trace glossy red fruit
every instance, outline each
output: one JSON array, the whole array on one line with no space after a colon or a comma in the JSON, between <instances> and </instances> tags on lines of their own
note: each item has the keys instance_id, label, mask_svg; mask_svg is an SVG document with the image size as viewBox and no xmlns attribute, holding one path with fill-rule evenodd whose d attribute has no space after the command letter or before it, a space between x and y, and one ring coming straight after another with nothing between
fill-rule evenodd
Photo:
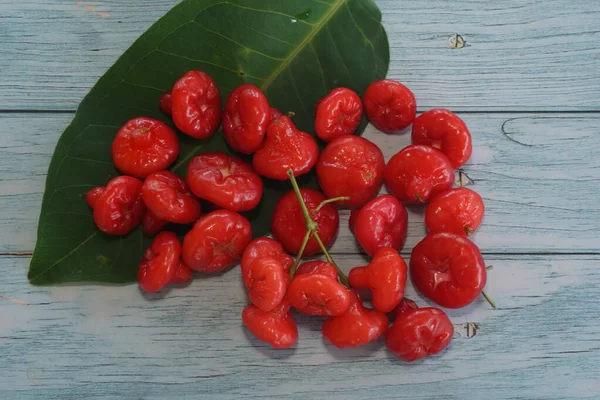
<instances>
[{"instance_id":1,"label":"glossy red fruit","mask_svg":"<svg viewBox=\"0 0 600 400\"><path fill-rule=\"evenodd\" d=\"M362 102L359 96L353 91L347 88L338 88L333 90L323 99L319 103L316 114L315 127L315 131L318 137L327 142L344 135L353 135L360 124L362 118L363 108Z\"/></svg>"},{"instance_id":2,"label":"glossy red fruit","mask_svg":"<svg viewBox=\"0 0 600 400\"><path fill-rule=\"evenodd\" d=\"M283 195L278 202L273 213L271 223L271 231L273 235L284 247L290 253L297 254L300 249L302 242L306 232L306 221L301 208L300 204L294 191L292 190ZM318 212L313 212L326 198L317 190L306 188L299 189L312 219L318 224L317 232L327 248L332 244L338 232L339 226L339 215L337 209L331 204L324 205ZM321 252L318 242L312 236L308 241L303 255L308 256L313 255Z\"/></svg>"},{"instance_id":3,"label":"glossy red fruit","mask_svg":"<svg viewBox=\"0 0 600 400\"><path fill-rule=\"evenodd\" d=\"M147 292L157 292L173 280L176 271L179 266L181 253L181 245L178 238L174 233L165 231L156 236L151 245L146 251L143 259L139 265L138 274L138 282L140 287Z\"/></svg>"},{"instance_id":4,"label":"glossy red fruit","mask_svg":"<svg viewBox=\"0 0 600 400\"><path fill-rule=\"evenodd\" d=\"M278 349L285 348L292 348L297 341L298 335L298 331L296 323L290 311L290 307L286 300L281 303L273 311L265 312L253 305L246 306L242 313L242 320L245 326L260 340L269 344L273 347Z\"/></svg>"},{"instance_id":5,"label":"glossy red fruit","mask_svg":"<svg viewBox=\"0 0 600 400\"><path fill-rule=\"evenodd\" d=\"M350 291L350 305L347 311L342 315L328 318L324 323L322 327L323 336L334 345L339 348L349 348L364 345L376 340L385 334L388 327L389 322L385 313L375 310L365 308L358 294L354 291Z\"/></svg>"},{"instance_id":6,"label":"glossy red fruit","mask_svg":"<svg viewBox=\"0 0 600 400\"><path fill-rule=\"evenodd\" d=\"M146 212L142 220L142 229L145 235L149 236L153 236L157 234L164 229L164 228L168 223L168 221L163 220L158 217L150 210L146 210Z\"/></svg>"},{"instance_id":7,"label":"glossy red fruit","mask_svg":"<svg viewBox=\"0 0 600 400\"><path fill-rule=\"evenodd\" d=\"M282 117L283 117L283 113L281 113L278 109L274 108L270 108L270 111L269 124L274 121Z\"/></svg>"},{"instance_id":8,"label":"glossy red fruit","mask_svg":"<svg viewBox=\"0 0 600 400\"><path fill-rule=\"evenodd\" d=\"M277 259L271 258L260 258L252 263L243 275L243 280L245 285L248 290L248 295L251 302L261 310L267 312L272 310L281 303L285 296L287 287L290 280L289 275L285 270L282 264Z\"/></svg>"},{"instance_id":9,"label":"glossy red fruit","mask_svg":"<svg viewBox=\"0 0 600 400\"><path fill-rule=\"evenodd\" d=\"M360 207L376 196L382 186L385 163L383 153L375 144L363 138L356 136L344 136L331 141L323 151L317 163L316 169L319 184L324 193L328 198L349 197L350 200L337 203L341 205L356 208Z\"/></svg>"},{"instance_id":10,"label":"glossy red fruit","mask_svg":"<svg viewBox=\"0 0 600 400\"><path fill-rule=\"evenodd\" d=\"M415 310L419 308L417 304L413 301L405 297L400 303L392 312L394 320L398 319L401 316L413 310Z\"/></svg>"},{"instance_id":11,"label":"glossy red fruit","mask_svg":"<svg viewBox=\"0 0 600 400\"><path fill-rule=\"evenodd\" d=\"M143 179L155 172L167 169L175 160L179 153L179 143L175 131L164 123L156 119L145 117L140 117L128 121L118 132L111 146L112 157L116 168L124 174Z\"/></svg>"},{"instance_id":12,"label":"glossy red fruit","mask_svg":"<svg viewBox=\"0 0 600 400\"><path fill-rule=\"evenodd\" d=\"M318 275L303 274L295 277L288 288L287 297L291 305L301 313L309 315L328 316L336 316L344 314L348 309L351 298L349 290L335 280L328 276L322 275Z\"/></svg>"},{"instance_id":13,"label":"glossy red fruit","mask_svg":"<svg viewBox=\"0 0 600 400\"><path fill-rule=\"evenodd\" d=\"M210 137L219 127L221 116L221 101L219 89L211 77L202 71L189 71L175 83L172 92L172 115L175 125L184 133L197 139L205 139Z\"/></svg>"},{"instance_id":14,"label":"glossy red fruit","mask_svg":"<svg viewBox=\"0 0 600 400\"><path fill-rule=\"evenodd\" d=\"M255 153L253 159L253 165L255 170L261 175L265 177L277 180L288 180L287 169L292 169L296 177L307 173L313 168L317 161L319 153L319 149L316 141L313 136L301 131L296 128L290 118L283 116L270 124L267 130L266 139L262 148Z\"/></svg>"},{"instance_id":15,"label":"glossy red fruit","mask_svg":"<svg viewBox=\"0 0 600 400\"><path fill-rule=\"evenodd\" d=\"M385 313L390 312L400 303L404 296L407 272L407 267L405 262L395 249L385 248L377 251L371 262L368 266L354 268L350 271L349 278L350 285L354 288L359 289L369 289L372 293L372 302L374 307L378 310Z\"/></svg>"},{"instance_id":16,"label":"glossy red fruit","mask_svg":"<svg viewBox=\"0 0 600 400\"><path fill-rule=\"evenodd\" d=\"M271 110L267 99L260 89L254 85L250 84L244 84L232 91L227 99L223 116L223 132L226 141L232 149L238 152L246 154L251 154L255 152L262 146L271 115Z\"/></svg>"},{"instance_id":17,"label":"glossy red fruit","mask_svg":"<svg viewBox=\"0 0 600 400\"><path fill-rule=\"evenodd\" d=\"M247 219L241 215L227 210L216 210L199 219L191 230L184 238L182 256L183 261L186 265L195 270L208 273L221 272L236 263L240 258L245 248L251 240L251 226Z\"/></svg>"},{"instance_id":18,"label":"glossy red fruit","mask_svg":"<svg viewBox=\"0 0 600 400\"><path fill-rule=\"evenodd\" d=\"M176 269L172 279L170 283L179 284L185 284L189 282L193 279L193 270L180 261Z\"/></svg>"},{"instance_id":19,"label":"glossy red fruit","mask_svg":"<svg viewBox=\"0 0 600 400\"><path fill-rule=\"evenodd\" d=\"M187 183L194 194L200 198L211 202L219 207L238 212L253 210L260 202L263 194L263 183L260 177L249 164L239 158L230 156L224 153L207 153L194 157L188 166Z\"/></svg>"},{"instance_id":20,"label":"glossy red fruit","mask_svg":"<svg viewBox=\"0 0 600 400\"><path fill-rule=\"evenodd\" d=\"M105 187L99 187L101 186L91 189L86 195L86 203L87 201L89 207L93 209L94 208L97 201L105 191Z\"/></svg>"},{"instance_id":21,"label":"glossy red fruit","mask_svg":"<svg viewBox=\"0 0 600 400\"><path fill-rule=\"evenodd\" d=\"M486 283L487 274L483 258L477 246L463 236L450 233L437 233L428 235L413 249L410 262L410 268L411 278L416 289L424 295L444 308L460 308L469 305L480 295Z\"/></svg>"},{"instance_id":22,"label":"glossy red fruit","mask_svg":"<svg viewBox=\"0 0 600 400\"><path fill-rule=\"evenodd\" d=\"M141 193L142 181L128 176L120 176L111 180L107 185L103 193L95 202L93 213L93 219L100 230L109 235L125 235L139 225L145 213L146 208L141 198Z\"/></svg>"},{"instance_id":23,"label":"glossy red fruit","mask_svg":"<svg viewBox=\"0 0 600 400\"><path fill-rule=\"evenodd\" d=\"M444 109L433 109L422 114L415 119L412 130L412 143L419 145L426 145L435 147L441 150L448 158L454 168L458 168L465 164L471 156L472 152L472 140L471 135L464 121L455 114L448 110Z\"/></svg>"},{"instance_id":24,"label":"glossy red fruit","mask_svg":"<svg viewBox=\"0 0 600 400\"><path fill-rule=\"evenodd\" d=\"M471 236L477 229L481 223L485 210L483 200L479 194L467 188L459 188L449 189L433 197L427 208L425 215L425 220L427 228L430 233L445 232L449 232L461 235Z\"/></svg>"},{"instance_id":25,"label":"glossy red fruit","mask_svg":"<svg viewBox=\"0 0 600 400\"><path fill-rule=\"evenodd\" d=\"M280 262L286 272L288 272L294 261L292 257L286 253L282 245L277 241L267 237L263 237L254 240L248 244L243 253L241 264L242 275L248 271L250 266L256 261L263 258L271 258Z\"/></svg>"},{"instance_id":26,"label":"glossy red fruit","mask_svg":"<svg viewBox=\"0 0 600 400\"><path fill-rule=\"evenodd\" d=\"M356 213L354 223L353 232L358 242L363 249L369 256L373 256L379 249L386 248L401 249L406 239L408 224L408 215L406 210L399 200L393 196L389 195L382 195L372 200Z\"/></svg>"},{"instance_id":27,"label":"glossy red fruit","mask_svg":"<svg viewBox=\"0 0 600 400\"><path fill-rule=\"evenodd\" d=\"M312 261L306 262L300 265L296 271L294 276L305 275L321 275L329 277L332 279L337 281L338 277L338 272L334 265L328 262L319 260Z\"/></svg>"},{"instance_id":28,"label":"glossy red fruit","mask_svg":"<svg viewBox=\"0 0 600 400\"><path fill-rule=\"evenodd\" d=\"M448 346L452 338L454 331L453 325L447 316L442 310L435 308L421 308L402 315L391 325L386 334L386 345L391 352L397 357L405 361L410 362L432 355L439 353Z\"/></svg>"},{"instance_id":29,"label":"glossy red fruit","mask_svg":"<svg viewBox=\"0 0 600 400\"><path fill-rule=\"evenodd\" d=\"M167 91L160 97L159 104L161 111L167 115L171 115L172 113L172 95L171 91Z\"/></svg>"},{"instance_id":30,"label":"glossy red fruit","mask_svg":"<svg viewBox=\"0 0 600 400\"><path fill-rule=\"evenodd\" d=\"M167 171L162 171L150 175L145 181L142 188L142 197L148 209L152 211L158 218L170 222L182 224L187 224L195 222L200 216L201 209L198 200L194 197L183 179L171 172Z\"/></svg>"},{"instance_id":31,"label":"glossy red fruit","mask_svg":"<svg viewBox=\"0 0 600 400\"><path fill-rule=\"evenodd\" d=\"M416 118L416 100L414 94L405 86L396 81L388 80L381 80L373 83L369 86L364 95L364 105L365 111L371 123L378 129L387 133L392 133L401 131L408 127Z\"/></svg>"},{"instance_id":32,"label":"glossy red fruit","mask_svg":"<svg viewBox=\"0 0 600 400\"><path fill-rule=\"evenodd\" d=\"M385 182L391 192L401 201L408 204L420 204L427 203L431 197L451 187L454 181L454 170L447 158L442 152L432 147L411 145L405 148L391 158L385 168L384 177Z\"/></svg>"}]
</instances>

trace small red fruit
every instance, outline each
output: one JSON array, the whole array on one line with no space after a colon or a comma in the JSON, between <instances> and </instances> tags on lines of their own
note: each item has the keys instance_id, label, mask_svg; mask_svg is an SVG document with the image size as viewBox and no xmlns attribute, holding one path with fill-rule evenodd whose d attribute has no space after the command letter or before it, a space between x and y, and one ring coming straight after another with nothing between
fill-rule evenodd
<instances>
[{"instance_id":1,"label":"small red fruit","mask_svg":"<svg viewBox=\"0 0 600 400\"><path fill-rule=\"evenodd\" d=\"M164 229L164 228L168 223L168 221L163 220L156 216L151 210L147 209L142 221L142 229L145 235L149 236L153 236L157 234Z\"/></svg>"},{"instance_id":2,"label":"small red fruit","mask_svg":"<svg viewBox=\"0 0 600 400\"><path fill-rule=\"evenodd\" d=\"M442 310L435 308L421 308L402 315L391 325L386 334L386 345L391 352L397 357L405 361L410 362L438 353L448 346L452 338L454 331L453 325L447 316Z\"/></svg>"},{"instance_id":3,"label":"small red fruit","mask_svg":"<svg viewBox=\"0 0 600 400\"><path fill-rule=\"evenodd\" d=\"M225 140L233 150L246 154L251 154L255 152L262 146L271 115L271 110L267 99L258 87L251 84L244 84L232 91L227 100L223 116L223 129Z\"/></svg>"},{"instance_id":4,"label":"small red fruit","mask_svg":"<svg viewBox=\"0 0 600 400\"><path fill-rule=\"evenodd\" d=\"M282 117L283 117L283 113L281 113L278 109L274 108L270 108L270 111L269 124L278 119Z\"/></svg>"},{"instance_id":5,"label":"small red fruit","mask_svg":"<svg viewBox=\"0 0 600 400\"><path fill-rule=\"evenodd\" d=\"M191 268L198 271L210 273L221 272L235 263L239 260L245 248L251 240L251 226L247 219L241 215L227 210L216 210L199 219L191 230L184 238L182 256L184 263Z\"/></svg>"},{"instance_id":6,"label":"small red fruit","mask_svg":"<svg viewBox=\"0 0 600 400\"><path fill-rule=\"evenodd\" d=\"M109 235L125 235L139 225L144 215L146 208L142 200L141 195L142 181L128 176L120 176L111 180L106 186L104 191L94 204L93 219L100 230Z\"/></svg>"},{"instance_id":7,"label":"small red fruit","mask_svg":"<svg viewBox=\"0 0 600 400\"><path fill-rule=\"evenodd\" d=\"M349 290L338 282L325 275L317 275L303 274L295 277L288 288L287 297L291 305L301 313L309 315L328 316L338 316L344 314L348 309L351 298Z\"/></svg>"},{"instance_id":8,"label":"small red fruit","mask_svg":"<svg viewBox=\"0 0 600 400\"><path fill-rule=\"evenodd\" d=\"M138 274L138 282L140 287L147 292L157 292L172 281L179 266L181 253L181 245L177 237L174 233L165 231L156 236L151 245L146 251L143 259L139 265Z\"/></svg>"},{"instance_id":9,"label":"small red fruit","mask_svg":"<svg viewBox=\"0 0 600 400\"><path fill-rule=\"evenodd\" d=\"M364 95L364 105L365 111L371 123L378 129L387 133L392 133L401 131L408 127L415 119L416 115L416 100L414 94L405 86L396 81L388 80L381 80L373 83L368 87Z\"/></svg>"},{"instance_id":10,"label":"small red fruit","mask_svg":"<svg viewBox=\"0 0 600 400\"><path fill-rule=\"evenodd\" d=\"M242 275L248 271L250 266L256 261L262 258L271 258L280 262L287 273L294 262L294 259L286 253L282 245L277 241L270 238L263 237L254 240L248 244L243 253L241 264Z\"/></svg>"},{"instance_id":11,"label":"small red fruit","mask_svg":"<svg viewBox=\"0 0 600 400\"><path fill-rule=\"evenodd\" d=\"M353 230L355 236L359 244L369 256L373 256L379 249L386 248L401 249L405 241L408 227L408 215L406 210L399 200L393 196L389 195L383 195L374 199L368 203L359 211L355 215Z\"/></svg>"},{"instance_id":12,"label":"small red fruit","mask_svg":"<svg viewBox=\"0 0 600 400\"><path fill-rule=\"evenodd\" d=\"M99 186L92 189L86 194L86 200L88 204L89 207L93 209L94 208L97 201L105 191L105 187L103 187Z\"/></svg>"},{"instance_id":13,"label":"small red fruit","mask_svg":"<svg viewBox=\"0 0 600 400\"><path fill-rule=\"evenodd\" d=\"M160 97L159 104L161 111L167 115L171 115L172 113L172 95L171 91L167 91Z\"/></svg>"},{"instance_id":14,"label":"small red fruit","mask_svg":"<svg viewBox=\"0 0 600 400\"><path fill-rule=\"evenodd\" d=\"M372 302L374 307L378 310L385 313L390 312L400 303L404 296L407 271L407 267L405 262L395 249L385 248L378 251L368 266L360 267L356 267L351 270L349 276L350 285L354 288L359 289L369 289L372 293Z\"/></svg>"},{"instance_id":15,"label":"small red fruit","mask_svg":"<svg viewBox=\"0 0 600 400\"><path fill-rule=\"evenodd\" d=\"M248 163L236 157L231 157L224 153L207 153L194 157L188 166L187 183L194 194L200 198L211 202L219 207L238 212L244 212L253 209L260 203L263 193L263 183L260 177Z\"/></svg>"},{"instance_id":16,"label":"small red fruit","mask_svg":"<svg viewBox=\"0 0 600 400\"><path fill-rule=\"evenodd\" d=\"M342 136L330 142L321 154L316 168L319 185L328 198L349 197L348 201L339 202L339 204L353 208L360 207L376 196L382 186L385 163L382 151L373 143L363 138L356 136Z\"/></svg>"},{"instance_id":17,"label":"small red fruit","mask_svg":"<svg viewBox=\"0 0 600 400\"><path fill-rule=\"evenodd\" d=\"M162 171L150 175L145 181L142 188L142 197L147 207L160 219L170 222L182 224L187 224L195 222L200 216L201 209L198 200L193 197L184 180L173 173L168 171Z\"/></svg>"},{"instance_id":18,"label":"small red fruit","mask_svg":"<svg viewBox=\"0 0 600 400\"><path fill-rule=\"evenodd\" d=\"M290 306L288 302L284 300L281 304L269 312L265 312L253 305L246 306L242 313L242 320L245 326L260 340L269 344L273 347L279 349L293 347L297 340L298 336L298 331L296 323L290 311Z\"/></svg>"},{"instance_id":19,"label":"small red fruit","mask_svg":"<svg viewBox=\"0 0 600 400\"><path fill-rule=\"evenodd\" d=\"M306 232L306 221L297 197L293 190L283 195L278 202L273 213L271 223L271 230L274 237L280 242L289 253L297 254L301 247L302 242ZM315 211L322 202L327 199L318 191L313 189L303 188L300 191L311 217L318 225L317 232L326 247L329 247L333 242L338 232L339 226L339 215L337 210L333 205L329 204L324 205L319 211ZM312 236L308 242L303 254L306 256L314 255L322 251L317 241Z\"/></svg>"},{"instance_id":20,"label":"small red fruit","mask_svg":"<svg viewBox=\"0 0 600 400\"><path fill-rule=\"evenodd\" d=\"M175 125L184 133L197 139L205 139L210 137L219 127L221 116L221 101L219 89L211 77L202 71L189 71L175 83L172 92L172 115Z\"/></svg>"},{"instance_id":21,"label":"small red fruit","mask_svg":"<svg viewBox=\"0 0 600 400\"><path fill-rule=\"evenodd\" d=\"M315 129L317 136L321 139L327 142L344 135L353 135L360 124L362 118L363 108L362 102L359 96L353 91L347 88L338 88L333 90L323 99L319 103L316 114Z\"/></svg>"},{"instance_id":22,"label":"small red fruit","mask_svg":"<svg viewBox=\"0 0 600 400\"><path fill-rule=\"evenodd\" d=\"M317 161L319 153L319 149L316 141L313 136L301 131L296 128L290 118L283 116L270 124L267 130L265 145L255 153L253 159L253 165L255 170L261 175L268 178L278 180L288 180L287 169L292 169L296 177L307 173L313 168Z\"/></svg>"},{"instance_id":23,"label":"small red fruit","mask_svg":"<svg viewBox=\"0 0 600 400\"><path fill-rule=\"evenodd\" d=\"M455 114L448 110L444 109L433 109L422 114L415 119L412 130L412 143L418 145L426 145L435 147L441 150L448 158L454 168L458 168L465 164L471 156L472 152L472 140L471 135L464 121Z\"/></svg>"},{"instance_id":24,"label":"small red fruit","mask_svg":"<svg viewBox=\"0 0 600 400\"><path fill-rule=\"evenodd\" d=\"M376 340L384 335L388 327L389 322L385 313L375 310L365 308L358 294L354 291L350 291L350 305L347 311L342 315L328 318L324 323L322 329L323 336L338 348L346 348L364 345Z\"/></svg>"},{"instance_id":25,"label":"small red fruit","mask_svg":"<svg viewBox=\"0 0 600 400\"><path fill-rule=\"evenodd\" d=\"M428 235L413 249L410 262L410 273L415 288L424 295L443 307L452 308L460 308L469 305L480 295L486 283L487 274L483 258L477 246L463 236L450 233L436 233Z\"/></svg>"},{"instance_id":26,"label":"small red fruit","mask_svg":"<svg viewBox=\"0 0 600 400\"><path fill-rule=\"evenodd\" d=\"M338 277L338 272L334 265L329 262L318 260L302 263L296 271L294 276L305 275L321 275L329 277L332 279L337 281Z\"/></svg>"},{"instance_id":27,"label":"small red fruit","mask_svg":"<svg viewBox=\"0 0 600 400\"><path fill-rule=\"evenodd\" d=\"M392 312L394 320L398 319L401 316L413 310L415 310L419 308L417 304L413 301L405 297L400 303Z\"/></svg>"},{"instance_id":28,"label":"small red fruit","mask_svg":"<svg viewBox=\"0 0 600 400\"><path fill-rule=\"evenodd\" d=\"M164 123L156 119L145 117L139 117L129 121L118 131L111 148L113 161L116 168L124 174L143 179L155 172L167 169L175 160L179 153L179 143L175 131Z\"/></svg>"},{"instance_id":29,"label":"small red fruit","mask_svg":"<svg viewBox=\"0 0 600 400\"><path fill-rule=\"evenodd\" d=\"M454 181L454 170L447 158L441 151L428 146L412 145L405 148L391 158L386 166L384 174L385 183L393 194L401 201L408 204L418 204L427 203L432 196L451 187Z\"/></svg>"},{"instance_id":30,"label":"small red fruit","mask_svg":"<svg viewBox=\"0 0 600 400\"><path fill-rule=\"evenodd\" d=\"M277 259L271 258L259 258L251 264L243 275L243 280L248 292L249 299L256 307L263 311L267 312L272 310L281 303L285 296L287 287L290 280L289 275L285 270L282 264Z\"/></svg>"},{"instance_id":31,"label":"small red fruit","mask_svg":"<svg viewBox=\"0 0 600 400\"><path fill-rule=\"evenodd\" d=\"M173 277L170 283L179 284L185 284L189 282L193 279L193 270L180 261L176 269Z\"/></svg>"},{"instance_id":32,"label":"small red fruit","mask_svg":"<svg viewBox=\"0 0 600 400\"><path fill-rule=\"evenodd\" d=\"M445 191L433 197L427 208L425 215L425 220L427 228L430 233L443 232L449 232L461 235L471 236L477 229L481 223L484 215L485 209L483 201L480 195L470 189L464 188L456 188Z\"/></svg>"}]
</instances>

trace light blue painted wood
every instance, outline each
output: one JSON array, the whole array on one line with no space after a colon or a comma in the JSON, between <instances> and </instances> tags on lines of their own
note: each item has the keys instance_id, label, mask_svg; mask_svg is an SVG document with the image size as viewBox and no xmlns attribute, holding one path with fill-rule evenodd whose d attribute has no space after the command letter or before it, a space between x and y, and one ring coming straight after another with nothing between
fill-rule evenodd
<instances>
[{"instance_id":1,"label":"light blue painted wood","mask_svg":"<svg viewBox=\"0 0 600 400\"><path fill-rule=\"evenodd\" d=\"M294 350L274 351L251 338L240 324L240 312L246 301L237 269L219 277L195 280L190 287L173 290L145 299L135 286L119 287L70 286L34 289L24 280L28 258L0 258L0 294L32 305L27 306L0 299L0 356L0 398L13 400L94 398L99 399L317 399L451 399L482 398L498 400L529 399L600 399L598 376L600 361L600 326L597 322L600 306L597 297L600 280L600 256L511 257L487 258L494 267L490 272L487 290L499 304L499 309L493 311L482 299L464 310L449 312L457 331L450 348L439 356L409 365L391 358L380 341L365 348L341 351L323 343L318 319L302 319L298 345ZM355 256L338 256L338 261L346 271L358 262ZM474 323L477 327L475 335L468 339L466 323ZM407 294L423 306L426 302L416 296L410 284Z\"/></svg>"},{"instance_id":2,"label":"light blue painted wood","mask_svg":"<svg viewBox=\"0 0 600 400\"><path fill-rule=\"evenodd\" d=\"M389 76L402 80L415 91L421 109L442 106L460 110L600 110L600 78L596 72L600 66L599 31L600 2L580 0L497 0L492 2L463 0L448 1L376 0L384 14L384 22L390 38L392 64ZM0 109L51 109L73 110L94 83L131 43L178 0L147 1L143 0L115 1L35 0L18 1L2 0L0 4ZM461 34L467 45L460 49L449 49L448 38L456 33ZM305 7L298 1L299 11Z\"/></svg>"},{"instance_id":3,"label":"light blue painted wood","mask_svg":"<svg viewBox=\"0 0 600 400\"><path fill-rule=\"evenodd\" d=\"M485 200L487 211L484 224L474 239L485 253L560 252L599 252L600 210L597 195L600 184L600 159L596 156L600 150L599 134L600 113L587 115L571 114L556 116L544 114L461 114L473 133L475 150L473 157L460 176L462 183L481 193ZM45 175L56 140L72 116L68 115L35 115L9 114L0 116L0 207L7 217L0 220L0 251L31 251L34 246ZM411 141L409 135L389 136L369 128L364 136L381 147L388 159ZM409 251L425 234L421 207L410 209L409 233L405 251ZM337 253L358 252L347 224L348 213L342 212L341 232L333 250Z\"/></svg>"}]
</instances>

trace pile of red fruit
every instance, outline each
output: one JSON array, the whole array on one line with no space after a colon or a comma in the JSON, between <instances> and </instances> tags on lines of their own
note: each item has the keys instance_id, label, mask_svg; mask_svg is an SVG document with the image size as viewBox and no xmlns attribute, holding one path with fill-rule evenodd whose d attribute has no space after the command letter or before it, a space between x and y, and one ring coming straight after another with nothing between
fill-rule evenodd
<instances>
[{"instance_id":1,"label":"pile of red fruit","mask_svg":"<svg viewBox=\"0 0 600 400\"><path fill-rule=\"evenodd\" d=\"M390 351L403 360L412 361L443 350L453 337L453 326L445 313L437 308L418 308L414 302L403 297L408 269L399 253L407 234L407 212L403 204L428 204L425 219L429 235L413 249L409 271L416 290L444 308L462 308L475 300L486 284L486 267L478 248L467 239L478 227L485 211L481 197L467 188L452 189L455 170L469 160L472 149L470 133L462 120L450 111L439 109L429 111L416 118L416 100L411 91L397 81L385 80L375 82L366 90L363 100L349 88L337 88L316 105L315 135L328 144L320 154L316 138L297 129L291 119L270 106L264 94L256 86L245 84L231 92L222 111L219 89L209 75L200 71L189 71L161 98L160 106L182 133L204 140L214 134L221 123L226 143L236 152L253 155L252 164L224 153L201 154L188 161L186 180L167 170L179 155L177 132L159 120L141 116L126 123L118 132L112 146L114 165L124 174L89 192L87 198L97 227L108 235L125 235L141 223L145 235L156 236L139 266L138 281L143 290L154 293L170 283L187 283L195 272L212 273L223 271L241 261L241 272L251 304L242 311L243 324L259 339L278 349L294 346L299 333L291 308L303 314L327 317L322 328L323 336L336 347L352 347L367 344L383 336ZM349 225L361 247L372 259L369 265L353 268L347 277L338 267L328 252L339 231L338 207L353 209ZM279 200L271 219L272 238L253 238L249 221L241 214L258 206L263 194L263 178L291 181L292 189ZM381 150L368 140L353 135L361 123L363 109L370 121L381 131L394 134L412 125L412 143L386 162ZM296 178L315 168L321 191L299 187ZM161 230L168 224L194 224L181 243L175 233ZM199 198L216 206L217 210L202 216ZM301 263L302 257L324 253L325 259ZM373 308L366 308L361 297L369 292ZM384 182L392 194L377 197Z\"/></svg>"}]
</instances>

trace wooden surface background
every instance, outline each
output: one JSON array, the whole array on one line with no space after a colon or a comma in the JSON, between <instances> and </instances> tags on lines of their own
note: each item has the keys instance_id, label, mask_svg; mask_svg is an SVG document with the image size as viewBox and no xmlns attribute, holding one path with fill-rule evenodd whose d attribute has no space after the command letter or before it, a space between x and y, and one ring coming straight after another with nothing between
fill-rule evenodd
<instances>
[{"instance_id":1,"label":"wooden surface background","mask_svg":"<svg viewBox=\"0 0 600 400\"><path fill-rule=\"evenodd\" d=\"M468 185L483 195L487 208L486 220L475 238L492 269L486 290L500 305L496 311L480 300L464 310L449 312L456 327L455 341L444 354L408 365L389 357L380 342L365 348L340 351L322 341L318 323L303 320L296 349L276 352L247 335L238 318L245 301L237 269L221 277L195 280L190 287L144 297L135 286L69 286L38 288L28 285L26 273L33 246L46 171L57 138L70 121L80 100L117 57L148 27L178 1L118 0L92 1L56 0L0 0L0 339L0 399L264 399L271 398L302 399L600 399L600 201L600 2L583 0L542 0L448 1L378 0L390 39L392 60L389 77L401 80L415 91L421 111L442 106L458 111L472 129L475 147L473 159L457 176L457 185ZM346 227L347 214L343 214L341 234L333 250L345 270L364 262ZM408 142L407 136L387 136L370 129L365 136L383 147L388 158ZM412 211L405 256L425 232L419 209ZM450 48L456 33L464 39L464 47ZM421 305L428 303L408 288L408 293Z\"/></svg>"}]
</instances>

